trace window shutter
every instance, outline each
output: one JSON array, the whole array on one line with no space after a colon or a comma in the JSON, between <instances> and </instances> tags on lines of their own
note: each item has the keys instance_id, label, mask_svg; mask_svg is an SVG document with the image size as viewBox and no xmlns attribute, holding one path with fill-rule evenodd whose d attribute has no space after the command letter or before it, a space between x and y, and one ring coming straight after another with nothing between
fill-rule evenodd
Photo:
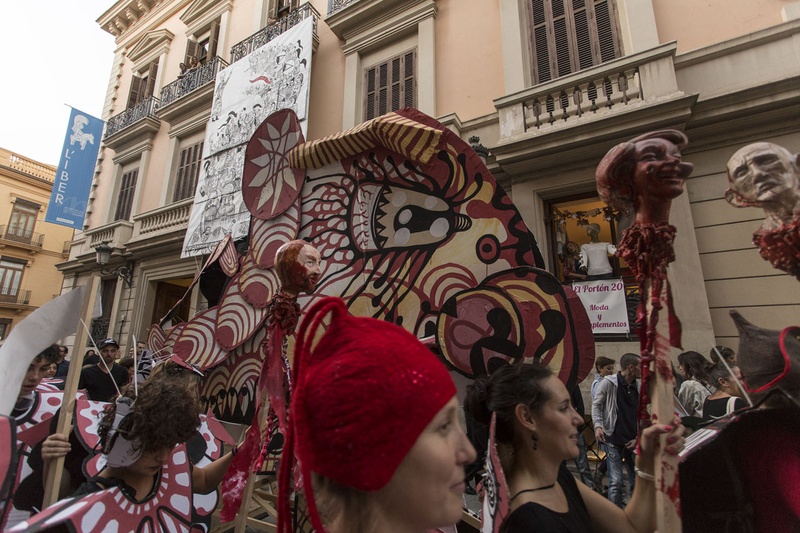
<instances>
[{"instance_id":1,"label":"window shutter","mask_svg":"<svg viewBox=\"0 0 800 533\"><path fill-rule=\"evenodd\" d=\"M149 72L147 78L147 84L145 92L142 99L149 97L154 95L155 91L155 87L157 74L158 70L158 62L154 60L149 66Z\"/></svg>"},{"instance_id":2,"label":"window shutter","mask_svg":"<svg viewBox=\"0 0 800 533\"><path fill-rule=\"evenodd\" d=\"M365 96L364 109L364 120L368 120L392 111L409 106L416 107L416 48L398 55L381 64L366 69L364 79L364 92Z\"/></svg>"},{"instance_id":3,"label":"window shutter","mask_svg":"<svg viewBox=\"0 0 800 533\"><path fill-rule=\"evenodd\" d=\"M178 201L194 196L195 191L201 165L202 156L203 142L199 142L181 150L179 158L179 164L173 196L173 203Z\"/></svg>"},{"instance_id":4,"label":"window shutter","mask_svg":"<svg viewBox=\"0 0 800 533\"><path fill-rule=\"evenodd\" d=\"M582 70L616 58L622 55L616 23L616 13L613 0L531 0L531 46L533 62L533 83L538 84Z\"/></svg>"},{"instance_id":5,"label":"window shutter","mask_svg":"<svg viewBox=\"0 0 800 533\"><path fill-rule=\"evenodd\" d=\"M190 62L190 57L197 57L199 53L199 44L194 40L190 40L187 42L186 55L185 59L184 64L188 66Z\"/></svg>"},{"instance_id":6,"label":"window shutter","mask_svg":"<svg viewBox=\"0 0 800 533\"><path fill-rule=\"evenodd\" d=\"M135 190L138 173L138 169L123 174L121 181L117 207L114 220L130 220L133 198Z\"/></svg>"},{"instance_id":7,"label":"window shutter","mask_svg":"<svg viewBox=\"0 0 800 533\"><path fill-rule=\"evenodd\" d=\"M130 108L134 106L139 102L142 89L142 87L144 80L140 77L135 75L131 77L131 87L128 102L126 108Z\"/></svg>"},{"instance_id":8,"label":"window shutter","mask_svg":"<svg viewBox=\"0 0 800 533\"><path fill-rule=\"evenodd\" d=\"M407 53L403 56L404 64L404 70L403 89L404 93L401 107L415 107L416 81L415 71L416 61L416 49Z\"/></svg>"},{"instance_id":9,"label":"window shutter","mask_svg":"<svg viewBox=\"0 0 800 533\"><path fill-rule=\"evenodd\" d=\"M376 78L377 68L371 68L366 70L365 79L365 104L364 119L367 120L376 117L375 108L376 82L377 82Z\"/></svg>"},{"instance_id":10,"label":"window shutter","mask_svg":"<svg viewBox=\"0 0 800 533\"><path fill-rule=\"evenodd\" d=\"M611 0L602 0L594 2L594 8L593 13L595 17L595 24L598 34L599 54L600 62L605 62L621 56L616 21L616 14Z\"/></svg>"},{"instance_id":11,"label":"window shutter","mask_svg":"<svg viewBox=\"0 0 800 533\"><path fill-rule=\"evenodd\" d=\"M219 20L214 20L211 24L209 40L207 61L212 60L217 54L217 48L219 36L220 27Z\"/></svg>"}]
</instances>

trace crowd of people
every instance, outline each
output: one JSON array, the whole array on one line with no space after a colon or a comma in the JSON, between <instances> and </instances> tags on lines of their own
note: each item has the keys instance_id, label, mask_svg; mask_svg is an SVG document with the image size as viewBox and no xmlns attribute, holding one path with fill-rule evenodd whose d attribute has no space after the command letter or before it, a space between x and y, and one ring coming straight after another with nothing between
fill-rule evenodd
<instances>
[{"instance_id":1,"label":"crowd of people","mask_svg":"<svg viewBox=\"0 0 800 533\"><path fill-rule=\"evenodd\" d=\"M384 321L350 316L342 300L326 297L309 310L301 325L295 352L290 424L280 478L278 530L283 533L293 530L290 497L296 489L316 530L333 533L394 531L425 532L454 525L461 518L466 466L476 462L477 454L461 425L455 384L442 362L410 333ZM614 374L615 361L602 357L597 359L590 422L604 451L611 481L607 497L591 486L592 476L573 477L566 464L580 455L585 417L574 409L576 387L571 392L547 369L537 364L507 365L468 386L464 410L472 423L486 427L493 414L497 417L496 437L510 491L511 513L501 528L503 532L528 531L533 523L547 531L654 531L654 460L659 435L667 434L666 453L677 453L683 448L683 427L678 419L669 425L654 424L641 434L637 453L636 409L640 374L640 357L627 353L620 358L620 371ZM41 512L42 495L16 494L5 513L6 527L17 524L15 531L34 531L46 524L68 529L86 519L82 500L113 494L134 504L157 501L167 484L185 480L175 491L203 492L216 489L236 451L235 447L204 467L190 467L177 458L198 427L200 374L175 358L159 363L138 387L127 386L137 377L129 371L115 339L99 342L99 359L80 368L80 387L87 401L104 402L97 428L97 450L87 450L74 435L53 432L35 446L20 445L28 475L41 480L21 486L26 491L43 491L44 465L64 456L66 481L58 504L59 525L55 526L47 509ZM41 382L66 353L54 345L35 357L22 384L13 416L20 421L29 420L42 393ZM702 375L681 363L687 379L702 379L711 390L703 408L712 417L738 407L736 380L709 361ZM93 475L87 476L87 462L99 453L102 459ZM628 473L628 497L623 499L623 470ZM187 511L180 519L190 524L196 517Z\"/></svg>"}]
</instances>

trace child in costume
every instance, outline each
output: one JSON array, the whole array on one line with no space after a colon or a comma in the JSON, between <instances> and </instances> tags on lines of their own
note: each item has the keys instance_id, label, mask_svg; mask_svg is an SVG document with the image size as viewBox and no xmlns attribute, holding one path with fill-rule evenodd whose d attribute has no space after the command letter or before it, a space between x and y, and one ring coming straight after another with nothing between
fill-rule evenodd
<instances>
[{"instance_id":1,"label":"child in costume","mask_svg":"<svg viewBox=\"0 0 800 533\"><path fill-rule=\"evenodd\" d=\"M117 531L137 531L143 528L158 531L188 530L192 525L192 491L207 492L218 485L235 452L230 452L203 468L192 468L184 443L193 436L200 423L197 396L182 383L171 380L157 381L139 386L138 396L131 390L108 407L99 428L100 443L105 459L105 466L100 473L82 485L71 498L56 503L19 525L14 531L34 531L66 526L72 530L88 532L105 530L111 523Z\"/></svg>"},{"instance_id":2,"label":"child in costume","mask_svg":"<svg viewBox=\"0 0 800 533\"><path fill-rule=\"evenodd\" d=\"M343 300L327 297L317 302L308 312L298 334L293 375L294 390L291 403L288 435L279 477L278 533L292 532L290 501L292 476L301 485L311 524L318 533L399 531L424 533L434 528L451 526L461 518L465 475L464 466L474 461L476 454L459 423L456 389L444 365L411 334L390 322L349 316ZM321 337L312 348L315 337Z\"/></svg>"}]
</instances>

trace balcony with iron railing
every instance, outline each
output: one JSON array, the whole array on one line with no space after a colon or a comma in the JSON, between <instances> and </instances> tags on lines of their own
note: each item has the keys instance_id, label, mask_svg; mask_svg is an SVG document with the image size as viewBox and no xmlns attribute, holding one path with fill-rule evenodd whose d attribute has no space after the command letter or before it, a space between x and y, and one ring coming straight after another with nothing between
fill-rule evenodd
<instances>
[{"instance_id":1,"label":"balcony with iron railing","mask_svg":"<svg viewBox=\"0 0 800 533\"><path fill-rule=\"evenodd\" d=\"M198 67L190 70L182 74L174 81L163 88L160 93L160 102L157 108L158 115L163 117L165 110L172 104L178 101L204 87L209 86L213 93L213 83L218 72L228 66L228 63L219 57L214 57L213 59Z\"/></svg>"},{"instance_id":2,"label":"balcony with iron railing","mask_svg":"<svg viewBox=\"0 0 800 533\"><path fill-rule=\"evenodd\" d=\"M313 18L313 32L315 44L317 41L317 27L320 16L319 12L309 3L305 3L278 19L270 23L265 27L242 41L232 46L230 55L232 64L233 63L243 58L253 51L268 43L276 37L309 17Z\"/></svg>"},{"instance_id":3,"label":"balcony with iron railing","mask_svg":"<svg viewBox=\"0 0 800 533\"><path fill-rule=\"evenodd\" d=\"M150 95L135 105L108 119L104 138L104 142L113 149L120 144L142 135L154 135L160 127L160 120L156 112L159 105L159 99Z\"/></svg>"},{"instance_id":4,"label":"balcony with iron railing","mask_svg":"<svg viewBox=\"0 0 800 533\"><path fill-rule=\"evenodd\" d=\"M98 342L102 339L108 338L108 334L110 325L110 318L106 317L93 318L90 325L90 337L87 341L87 347L89 348L94 347L93 341Z\"/></svg>"},{"instance_id":5,"label":"balcony with iron railing","mask_svg":"<svg viewBox=\"0 0 800 533\"><path fill-rule=\"evenodd\" d=\"M16 245L24 245L23 247L27 249L41 249L43 246L44 234L35 232L14 226L0 225L0 241L6 241L2 244L9 245L8 241Z\"/></svg>"},{"instance_id":6,"label":"balcony with iron railing","mask_svg":"<svg viewBox=\"0 0 800 533\"><path fill-rule=\"evenodd\" d=\"M30 304L31 290L22 290L10 288L8 289L0 290L0 307L27 306Z\"/></svg>"},{"instance_id":7,"label":"balcony with iron railing","mask_svg":"<svg viewBox=\"0 0 800 533\"><path fill-rule=\"evenodd\" d=\"M328 16L332 15L340 11L350 5L355 3L360 0L329 0L328 7Z\"/></svg>"}]
</instances>

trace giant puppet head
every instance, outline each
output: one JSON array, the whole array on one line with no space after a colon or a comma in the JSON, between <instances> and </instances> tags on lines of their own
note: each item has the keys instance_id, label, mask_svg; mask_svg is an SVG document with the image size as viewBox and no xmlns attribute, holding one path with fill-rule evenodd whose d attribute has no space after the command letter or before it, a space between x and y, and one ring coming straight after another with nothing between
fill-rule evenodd
<instances>
[{"instance_id":1,"label":"giant puppet head","mask_svg":"<svg viewBox=\"0 0 800 533\"><path fill-rule=\"evenodd\" d=\"M406 109L373 119L348 131L305 143L296 115L287 109L271 114L248 142L242 180L243 200L251 215L248 249L233 261L225 260L231 276L218 304L194 317L176 336L173 347L187 360L207 370L203 398L220 417L245 421L252 415L254 385L263 356L263 329L268 303L284 283L275 255L286 243L306 241L301 250L318 249L320 259L310 258L312 268L325 263L312 291L304 290L301 278L294 283L301 308L324 296L341 296L352 314L391 321L419 337L434 338L451 369L469 377L487 373L493 366L535 360L548 364L570 387L590 373L594 357L594 342L585 312L576 296L547 271L534 238L521 215L474 150L448 128L416 110ZM465 343L478 343L479 349L467 349ZM169 345L171 335L161 335Z\"/></svg>"},{"instance_id":2,"label":"giant puppet head","mask_svg":"<svg viewBox=\"0 0 800 533\"><path fill-rule=\"evenodd\" d=\"M765 142L758 142L746 146L737 151L727 163L729 188L725 193L726 200L735 207L762 207L765 214L765 220L753 236L753 241L763 258L771 263L773 267L785 271L800 281L800 172L799 165L800 155L793 154L781 146Z\"/></svg>"}]
</instances>

